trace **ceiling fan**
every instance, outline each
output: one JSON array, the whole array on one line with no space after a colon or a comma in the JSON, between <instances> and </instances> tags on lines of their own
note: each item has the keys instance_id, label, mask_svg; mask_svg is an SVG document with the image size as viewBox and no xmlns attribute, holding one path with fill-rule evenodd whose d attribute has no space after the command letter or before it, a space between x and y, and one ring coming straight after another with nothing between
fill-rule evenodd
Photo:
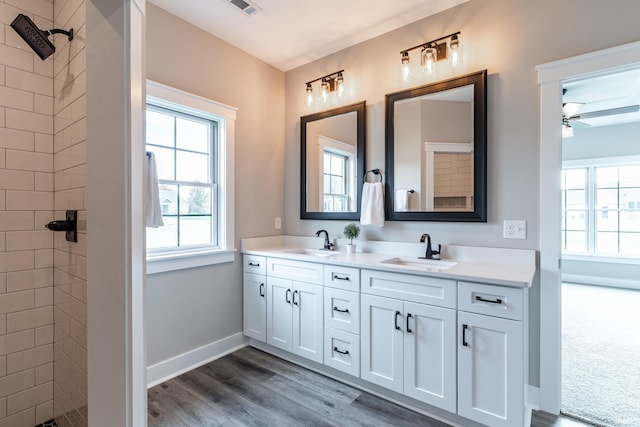
<instances>
[{"instance_id":1,"label":"ceiling fan","mask_svg":"<svg viewBox=\"0 0 640 427\"><path fill-rule=\"evenodd\" d=\"M584 122L584 120L592 119L602 117L624 114L637 112L640 111L640 105L637 104L611 108L586 112L578 114L579 110L586 104L579 102L565 102L563 105L563 125L569 125L570 122L575 122L585 126L592 126L589 124ZM566 87L563 91L563 96L567 91Z\"/></svg>"}]
</instances>

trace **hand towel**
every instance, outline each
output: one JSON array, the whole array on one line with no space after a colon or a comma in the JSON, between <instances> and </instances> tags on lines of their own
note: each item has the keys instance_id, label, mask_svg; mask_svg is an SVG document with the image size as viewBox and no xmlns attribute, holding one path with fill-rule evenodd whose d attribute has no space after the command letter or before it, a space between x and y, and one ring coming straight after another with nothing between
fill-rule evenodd
<instances>
[{"instance_id":1,"label":"hand towel","mask_svg":"<svg viewBox=\"0 0 640 427\"><path fill-rule=\"evenodd\" d=\"M384 188L382 182L369 183L365 182L363 185L361 204L361 225L377 225L381 227L384 226L385 215L384 208Z\"/></svg>"},{"instance_id":2,"label":"hand towel","mask_svg":"<svg viewBox=\"0 0 640 427\"><path fill-rule=\"evenodd\" d=\"M146 195L146 226L156 228L164 225L163 220L159 192L159 186L157 174L157 167L154 153L148 151L147 156L147 170Z\"/></svg>"},{"instance_id":3,"label":"hand towel","mask_svg":"<svg viewBox=\"0 0 640 427\"><path fill-rule=\"evenodd\" d=\"M409 194L408 190L404 189L398 189L395 193L395 211L407 211L408 209L408 194Z\"/></svg>"}]
</instances>

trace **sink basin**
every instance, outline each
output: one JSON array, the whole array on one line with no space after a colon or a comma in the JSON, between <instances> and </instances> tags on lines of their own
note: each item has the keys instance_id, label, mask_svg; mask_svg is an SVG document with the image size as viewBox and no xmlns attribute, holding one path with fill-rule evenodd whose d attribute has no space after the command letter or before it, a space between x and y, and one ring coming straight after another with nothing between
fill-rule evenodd
<instances>
[{"instance_id":1,"label":"sink basin","mask_svg":"<svg viewBox=\"0 0 640 427\"><path fill-rule=\"evenodd\" d=\"M452 267L458 263L452 261L434 260L430 259L410 258L399 258L395 257L381 261L381 263L402 266L415 269L424 270L445 270Z\"/></svg>"},{"instance_id":2,"label":"sink basin","mask_svg":"<svg viewBox=\"0 0 640 427\"><path fill-rule=\"evenodd\" d=\"M292 254L309 255L321 257L328 257L339 254L340 252L326 250L318 249L309 249L303 248L301 249L297 249L287 250L284 252Z\"/></svg>"}]
</instances>

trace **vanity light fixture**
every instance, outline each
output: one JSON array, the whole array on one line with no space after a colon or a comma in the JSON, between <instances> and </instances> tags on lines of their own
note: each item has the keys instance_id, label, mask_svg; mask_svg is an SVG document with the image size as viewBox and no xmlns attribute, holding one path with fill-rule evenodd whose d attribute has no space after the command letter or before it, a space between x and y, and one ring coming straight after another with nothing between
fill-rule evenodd
<instances>
[{"instance_id":1,"label":"vanity light fixture","mask_svg":"<svg viewBox=\"0 0 640 427\"><path fill-rule=\"evenodd\" d=\"M321 77L317 78L306 83L305 96L307 106L311 106L314 102L313 89L313 83L320 81L320 86L319 101L327 103L332 93L339 98L343 98L345 91L344 82L343 69Z\"/></svg>"},{"instance_id":2,"label":"vanity light fixture","mask_svg":"<svg viewBox=\"0 0 640 427\"><path fill-rule=\"evenodd\" d=\"M452 68L458 68L462 61L462 55L459 36L460 31L452 34L424 43L415 46L401 51L402 77L405 82L411 79L412 74L411 67L411 62L409 52L420 48L420 61L423 72L429 74L435 74L438 62L449 58L449 63Z\"/></svg>"}]
</instances>

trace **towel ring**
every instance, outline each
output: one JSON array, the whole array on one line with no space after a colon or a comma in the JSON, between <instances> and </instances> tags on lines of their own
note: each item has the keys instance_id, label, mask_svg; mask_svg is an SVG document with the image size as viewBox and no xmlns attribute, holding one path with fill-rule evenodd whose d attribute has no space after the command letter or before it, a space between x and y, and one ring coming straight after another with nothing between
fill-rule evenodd
<instances>
[{"instance_id":1,"label":"towel ring","mask_svg":"<svg viewBox=\"0 0 640 427\"><path fill-rule=\"evenodd\" d=\"M366 172L364 178L364 182L367 182L367 177L369 173L373 173L375 175L379 175L380 177L380 181L378 182L382 182L384 181L384 177L382 171L381 173L380 169L375 168L377 169L373 169Z\"/></svg>"}]
</instances>

